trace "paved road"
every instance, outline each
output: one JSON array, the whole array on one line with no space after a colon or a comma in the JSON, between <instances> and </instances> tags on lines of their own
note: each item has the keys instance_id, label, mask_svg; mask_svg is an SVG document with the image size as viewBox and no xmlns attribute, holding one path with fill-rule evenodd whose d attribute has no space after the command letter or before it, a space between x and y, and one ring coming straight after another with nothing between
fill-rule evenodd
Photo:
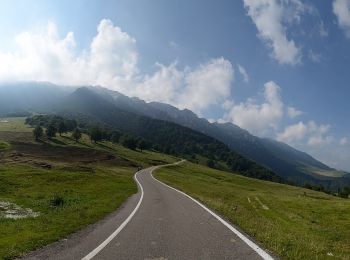
<instances>
[{"instance_id":1,"label":"paved road","mask_svg":"<svg viewBox=\"0 0 350 260\"><path fill-rule=\"evenodd\" d=\"M128 260L139 259L147 260L156 259L243 259L262 259L262 257L215 217L188 197L155 180L151 175L152 170L156 167L152 167L138 172L136 176L143 191L132 197L125 203L123 207L100 222L75 234L67 239L53 244L26 257L25 259L81 259L86 256L86 259L124 259ZM114 231L123 223L127 225L122 230ZM115 231L115 238L105 241ZM123 222L129 217L130 222ZM135 213L132 218L129 213ZM139 206L135 212L135 207Z\"/></svg>"}]
</instances>

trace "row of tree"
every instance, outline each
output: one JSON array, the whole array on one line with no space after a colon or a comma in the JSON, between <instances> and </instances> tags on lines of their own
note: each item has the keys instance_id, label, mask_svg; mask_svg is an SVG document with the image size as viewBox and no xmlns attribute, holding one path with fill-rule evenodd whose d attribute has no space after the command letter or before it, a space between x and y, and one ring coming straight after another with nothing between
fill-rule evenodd
<instances>
[{"instance_id":1,"label":"row of tree","mask_svg":"<svg viewBox=\"0 0 350 260\"><path fill-rule=\"evenodd\" d=\"M153 148L152 143L148 142L141 138L135 137L129 134L126 134L116 130L111 130L108 128L102 128L98 126L93 126L86 132L89 136L91 141L97 143L95 142L104 141L110 141L114 143L119 143L123 145L123 146L134 150L138 148L142 151L146 149L150 149Z\"/></svg>"},{"instance_id":2,"label":"row of tree","mask_svg":"<svg viewBox=\"0 0 350 260\"><path fill-rule=\"evenodd\" d=\"M347 187L339 188L337 192L335 193L333 193L326 189L323 185L319 184L315 184L306 183L303 187L311 190L323 192L329 194L330 194L344 198L349 198L350 192L350 187Z\"/></svg>"},{"instance_id":3,"label":"row of tree","mask_svg":"<svg viewBox=\"0 0 350 260\"><path fill-rule=\"evenodd\" d=\"M33 133L34 137L36 141L40 141L44 135L45 134L47 138L51 140L51 139L55 137L58 131L54 125L52 124L51 124L46 128L45 132L42 126L38 125L34 128ZM80 129L79 128L75 128L72 132L72 138L74 138L77 143L81 138L82 136L82 133ZM62 135L62 133L59 134Z\"/></svg>"},{"instance_id":4,"label":"row of tree","mask_svg":"<svg viewBox=\"0 0 350 260\"><path fill-rule=\"evenodd\" d=\"M80 130L76 121L68 119L58 116L49 116L40 115L25 119L26 123L32 126L35 126L33 133L35 140L38 141L42 139L45 136L50 140L58 134L61 136L66 133L71 132L71 136L77 143L81 138L83 133L87 134L92 142L96 143L102 141L110 141L114 143L119 143L128 148L134 150L138 148L142 151L146 149L154 148L150 143L141 138L137 138L129 134L126 134L116 130L112 130L108 128L104 128L97 125L89 127L84 126Z\"/></svg>"},{"instance_id":5,"label":"row of tree","mask_svg":"<svg viewBox=\"0 0 350 260\"><path fill-rule=\"evenodd\" d=\"M65 133L70 132L71 132L78 127L77 121L73 119L67 119L59 116L53 115L37 115L35 116L26 118L26 124L28 124L32 126L40 126L46 128L47 130L50 128L48 137L52 138L53 137L58 133L60 136Z\"/></svg>"}]
</instances>

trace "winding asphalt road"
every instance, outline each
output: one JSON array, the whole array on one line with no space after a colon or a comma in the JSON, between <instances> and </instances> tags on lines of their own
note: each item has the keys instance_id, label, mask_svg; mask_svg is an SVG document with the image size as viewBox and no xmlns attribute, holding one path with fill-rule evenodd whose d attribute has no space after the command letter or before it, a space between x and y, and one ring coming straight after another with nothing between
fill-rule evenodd
<instances>
[{"instance_id":1,"label":"winding asphalt road","mask_svg":"<svg viewBox=\"0 0 350 260\"><path fill-rule=\"evenodd\" d=\"M32 253L23 259L82 259L86 260L93 259L100 260L113 259L137 260L194 259L273 259L269 255L235 228L205 207L186 195L154 179L151 172L158 167L153 167L139 171L134 177L139 185L139 193L133 196L118 210L103 220L85 229L74 234L68 238L55 243Z\"/></svg>"}]
</instances>

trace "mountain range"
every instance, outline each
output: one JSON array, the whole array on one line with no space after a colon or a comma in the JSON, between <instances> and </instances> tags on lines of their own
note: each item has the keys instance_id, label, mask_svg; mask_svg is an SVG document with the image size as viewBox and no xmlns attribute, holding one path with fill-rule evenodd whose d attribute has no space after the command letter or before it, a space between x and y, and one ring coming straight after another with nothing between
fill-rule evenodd
<instances>
[{"instance_id":1,"label":"mountain range","mask_svg":"<svg viewBox=\"0 0 350 260\"><path fill-rule=\"evenodd\" d=\"M50 83L23 82L19 83L7 83L0 84L0 115L4 115L24 111L28 112L68 114L74 112L93 114L95 118L100 119L105 123L116 125L132 132L134 124L129 124L130 120L136 120L134 115L172 123L182 126L216 139L226 145L232 150L252 160L276 173L285 180L301 185L307 183L322 184L331 190L350 182L349 174L334 169L317 160L311 156L288 145L271 139L254 136L247 131L231 123L211 123L207 120L199 117L188 109L181 110L171 105L157 102L146 102L138 98L130 98L118 92L100 87L79 87L71 88L54 85ZM116 122L122 118L113 116L118 109L120 115L124 113L122 124Z\"/></svg>"}]
</instances>

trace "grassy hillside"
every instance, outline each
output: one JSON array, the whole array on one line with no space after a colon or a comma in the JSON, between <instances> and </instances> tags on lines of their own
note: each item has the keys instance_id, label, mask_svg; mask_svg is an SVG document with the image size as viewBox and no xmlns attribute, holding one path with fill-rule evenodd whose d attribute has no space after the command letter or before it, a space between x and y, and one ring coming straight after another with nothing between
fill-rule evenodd
<instances>
[{"instance_id":1,"label":"grassy hillside","mask_svg":"<svg viewBox=\"0 0 350 260\"><path fill-rule=\"evenodd\" d=\"M299 151L284 143L270 139L257 137L252 135L247 131L231 123L210 123L206 119L200 118L193 112L186 109L182 110L167 104L155 102L147 103L145 101L135 98L130 98L118 92L102 88L90 88L96 92L108 98L120 109L153 118L172 122L187 127L216 139L225 144L234 151L272 170L284 179L302 186L306 183L325 185L326 189L335 191L340 187L350 184L348 180L342 177L344 173L331 168L307 154L303 152ZM314 171L309 171L310 167Z\"/></svg>"},{"instance_id":2,"label":"grassy hillside","mask_svg":"<svg viewBox=\"0 0 350 260\"><path fill-rule=\"evenodd\" d=\"M152 144L154 149L161 152L178 156L194 161L199 157L205 157L207 162L215 168L220 168L225 170L238 172L246 176L279 182L284 181L277 175L269 169L263 167L251 160L229 149L226 145L215 139L204 134L182 126L166 121L158 120L128 112L120 109L112 102L104 97L99 95L89 88L84 87L78 89L68 97L64 101L56 110L56 113L77 120L80 125L91 126L92 122L98 123L103 126L121 131L143 139ZM33 123L39 120L34 117Z\"/></svg>"},{"instance_id":3,"label":"grassy hillside","mask_svg":"<svg viewBox=\"0 0 350 260\"><path fill-rule=\"evenodd\" d=\"M168 184L185 192L217 211L227 219L241 228L265 247L285 259L350 259L350 201L325 194L301 188L252 179L215 170L187 162L182 165L159 169L155 174L157 178Z\"/></svg>"},{"instance_id":4,"label":"grassy hillside","mask_svg":"<svg viewBox=\"0 0 350 260\"><path fill-rule=\"evenodd\" d=\"M70 138L70 134L55 138L51 141L37 143L33 141L31 129L24 126L24 119L13 118L6 119L7 123L0 123L0 259L10 259L64 237L71 233L97 221L120 206L128 197L137 192L137 187L132 178L138 165L145 166L175 162L177 158L150 151L133 151L109 142L104 142L92 144L85 134L78 144Z\"/></svg>"}]
</instances>

